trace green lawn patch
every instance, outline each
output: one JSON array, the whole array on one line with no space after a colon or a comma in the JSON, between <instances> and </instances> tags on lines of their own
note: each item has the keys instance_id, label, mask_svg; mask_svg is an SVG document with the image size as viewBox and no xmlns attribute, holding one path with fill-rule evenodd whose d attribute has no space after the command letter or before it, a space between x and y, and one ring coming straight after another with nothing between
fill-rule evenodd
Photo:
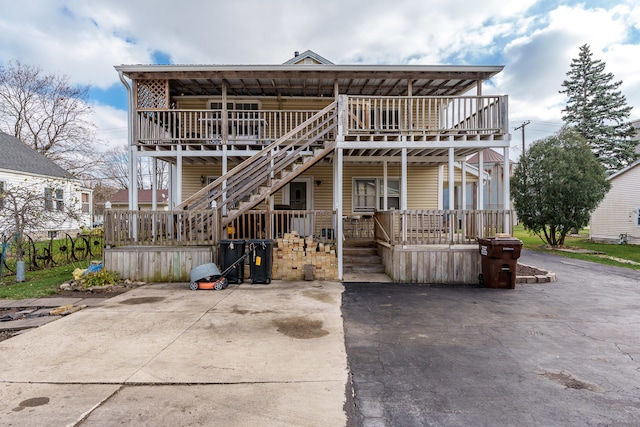
<instances>
[{"instance_id":1,"label":"green lawn patch","mask_svg":"<svg viewBox=\"0 0 640 427\"><path fill-rule=\"evenodd\" d=\"M83 261L61 266L40 270L26 272L25 277L25 282L17 283L14 276L3 277L0 286L0 298L15 300L22 299L37 298L55 294L59 285L73 278L72 273L76 268L86 269L89 265L91 261Z\"/></svg>"},{"instance_id":2,"label":"green lawn patch","mask_svg":"<svg viewBox=\"0 0 640 427\"><path fill-rule=\"evenodd\" d=\"M570 258L586 260L602 264L623 267L638 270L640 270L640 249L637 245L621 244L608 244L591 242L588 238L588 233L582 231L576 236L568 236L565 240L565 247L572 248L580 248L594 253L595 254L574 253L550 249L546 247L544 242L537 236L525 230L521 224L514 228L514 236L523 241L523 247L531 250L556 254Z\"/></svg>"}]
</instances>

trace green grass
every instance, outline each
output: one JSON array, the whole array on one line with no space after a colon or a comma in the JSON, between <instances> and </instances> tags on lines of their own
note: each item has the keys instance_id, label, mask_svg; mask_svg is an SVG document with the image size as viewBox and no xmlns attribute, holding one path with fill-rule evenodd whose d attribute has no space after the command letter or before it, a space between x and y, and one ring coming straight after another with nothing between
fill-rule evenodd
<instances>
[{"instance_id":1,"label":"green grass","mask_svg":"<svg viewBox=\"0 0 640 427\"><path fill-rule=\"evenodd\" d=\"M68 280L72 279L72 273L75 268L87 268L91 261L83 261L72 264L34 271L26 272L25 277L25 282L17 283L14 276L3 277L0 286L0 299L9 299L13 300L33 298L37 298L50 295L55 294L58 286Z\"/></svg>"},{"instance_id":2,"label":"green grass","mask_svg":"<svg viewBox=\"0 0 640 427\"><path fill-rule=\"evenodd\" d=\"M622 244L624 245L596 243L588 240L588 233L582 230L578 236L568 236L565 240L565 246L579 248L602 253L601 255L595 254L585 254L571 253L545 248L545 243L537 236L525 230L521 224L514 228L514 236L523 241L523 247L527 249L543 252L551 253L571 258L585 260L607 265L623 267L631 269L640 270L640 265L621 262L606 257L611 257L629 261L640 264L640 247L636 245Z\"/></svg>"}]
</instances>

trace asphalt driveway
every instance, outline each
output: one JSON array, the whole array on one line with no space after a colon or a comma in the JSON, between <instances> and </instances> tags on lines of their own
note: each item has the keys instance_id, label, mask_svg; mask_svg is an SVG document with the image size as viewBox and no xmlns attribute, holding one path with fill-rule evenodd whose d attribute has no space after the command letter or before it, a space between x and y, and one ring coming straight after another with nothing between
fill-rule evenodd
<instances>
[{"instance_id":1,"label":"asphalt driveway","mask_svg":"<svg viewBox=\"0 0 640 427\"><path fill-rule=\"evenodd\" d=\"M362 426L573 426L638 425L640 418L640 272L531 252L523 251L521 262L550 269L558 275L557 283L519 285L513 290L415 285L345 283L343 312L348 361L353 383L355 412L349 423Z\"/></svg>"}]
</instances>

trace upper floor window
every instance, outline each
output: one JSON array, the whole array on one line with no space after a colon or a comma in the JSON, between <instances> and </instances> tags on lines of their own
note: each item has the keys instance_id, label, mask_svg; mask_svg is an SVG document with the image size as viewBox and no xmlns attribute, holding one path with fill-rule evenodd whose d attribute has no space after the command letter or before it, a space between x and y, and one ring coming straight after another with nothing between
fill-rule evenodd
<instances>
[{"instance_id":1,"label":"upper floor window","mask_svg":"<svg viewBox=\"0 0 640 427\"><path fill-rule=\"evenodd\" d=\"M90 213L90 194L88 193L83 193L81 194L82 200L82 213Z\"/></svg>"},{"instance_id":2,"label":"upper floor window","mask_svg":"<svg viewBox=\"0 0 640 427\"><path fill-rule=\"evenodd\" d=\"M260 104L256 101L247 100L241 101L227 102L228 131L230 136L237 136L244 137L259 138L264 124L261 119L260 114ZM214 134L221 134L222 101L210 101L209 106L212 111L213 109Z\"/></svg>"}]
</instances>

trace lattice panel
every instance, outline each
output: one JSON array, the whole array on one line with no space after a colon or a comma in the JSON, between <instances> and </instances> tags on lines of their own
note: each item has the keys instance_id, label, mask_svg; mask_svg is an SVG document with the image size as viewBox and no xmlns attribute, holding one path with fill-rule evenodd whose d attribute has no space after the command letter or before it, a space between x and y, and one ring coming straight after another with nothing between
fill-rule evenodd
<instances>
[{"instance_id":1,"label":"lattice panel","mask_svg":"<svg viewBox=\"0 0 640 427\"><path fill-rule=\"evenodd\" d=\"M136 99L137 109L164 109L168 108L169 102L169 86L167 80L138 80L136 83Z\"/></svg>"}]
</instances>

